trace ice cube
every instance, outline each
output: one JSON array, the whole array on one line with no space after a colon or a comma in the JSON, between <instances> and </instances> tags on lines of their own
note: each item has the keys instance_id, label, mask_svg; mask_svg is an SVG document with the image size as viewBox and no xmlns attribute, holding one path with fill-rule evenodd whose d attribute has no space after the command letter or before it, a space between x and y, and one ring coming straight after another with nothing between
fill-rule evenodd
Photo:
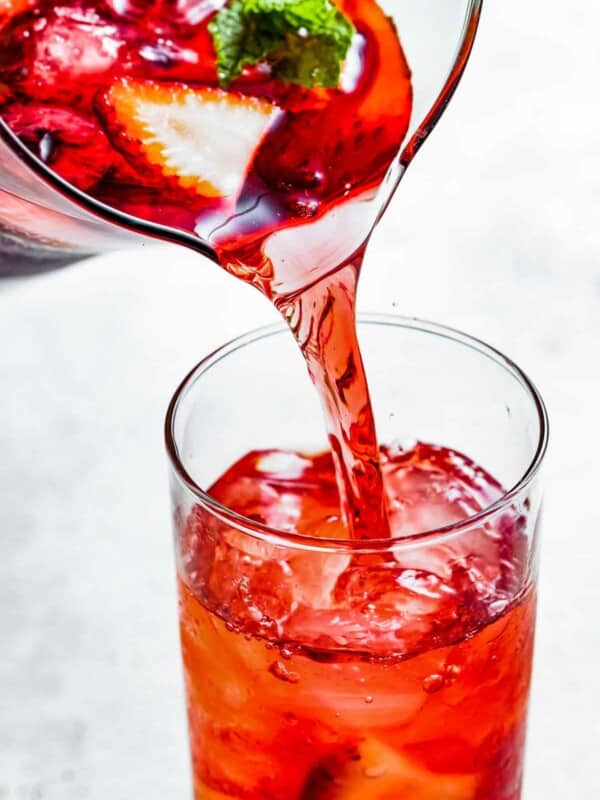
<instances>
[{"instance_id":1,"label":"ice cube","mask_svg":"<svg viewBox=\"0 0 600 800\"><path fill-rule=\"evenodd\" d=\"M333 594L339 579L349 565L351 558L348 554L341 553L306 551L292 557L288 561L294 577L294 594L299 605L303 605L311 609L330 609L334 602Z\"/></svg>"}]
</instances>

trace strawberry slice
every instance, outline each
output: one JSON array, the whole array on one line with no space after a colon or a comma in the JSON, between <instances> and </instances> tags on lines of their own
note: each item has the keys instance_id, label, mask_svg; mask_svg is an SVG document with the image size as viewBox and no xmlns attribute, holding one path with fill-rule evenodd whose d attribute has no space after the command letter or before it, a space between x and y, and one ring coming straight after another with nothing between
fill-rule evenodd
<instances>
[{"instance_id":1,"label":"strawberry slice","mask_svg":"<svg viewBox=\"0 0 600 800\"><path fill-rule=\"evenodd\" d=\"M310 775L301 796L301 800L399 800L405 798L412 800L473 800L476 790L475 779L468 775L445 775L428 772L385 744L375 739L366 739L361 745L341 750L317 766Z\"/></svg>"},{"instance_id":2,"label":"strawberry slice","mask_svg":"<svg viewBox=\"0 0 600 800\"><path fill-rule=\"evenodd\" d=\"M240 192L250 165L269 128L280 113L279 109L267 101L214 88L192 88L182 84L170 84L120 78L114 82L104 97L103 106L109 128L116 134L115 143L137 158L141 154L149 166L159 170L163 177L172 177L182 187L206 197L227 197L235 200Z\"/></svg>"}]
</instances>

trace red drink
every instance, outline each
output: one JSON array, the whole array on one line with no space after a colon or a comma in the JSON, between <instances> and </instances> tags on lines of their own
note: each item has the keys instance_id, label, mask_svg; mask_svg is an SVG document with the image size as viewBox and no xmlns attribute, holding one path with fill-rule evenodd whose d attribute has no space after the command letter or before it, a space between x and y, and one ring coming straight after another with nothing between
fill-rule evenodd
<instances>
[{"instance_id":1,"label":"red drink","mask_svg":"<svg viewBox=\"0 0 600 800\"><path fill-rule=\"evenodd\" d=\"M527 543L522 520L509 511L463 535L415 547L367 554L304 551L259 541L220 522L198 505L178 526L181 627L197 800L476 800L519 800L536 597L531 589L520 591L527 568ZM250 452L212 486L210 496L245 517L280 530L315 537L345 536L331 455L308 456L290 452ZM503 495L498 483L470 460L450 450L420 444L406 451L382 449L382 467L393 534L399 536L451 524L486 507Z\"/></svg>"}]
</instances>

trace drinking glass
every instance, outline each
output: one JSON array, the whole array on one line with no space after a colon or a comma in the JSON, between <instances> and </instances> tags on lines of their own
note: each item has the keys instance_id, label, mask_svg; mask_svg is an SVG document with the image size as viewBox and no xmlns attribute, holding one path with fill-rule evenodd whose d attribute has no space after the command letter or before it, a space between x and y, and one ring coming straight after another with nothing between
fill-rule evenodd
<instances>
[{"instance_id":1,"label":"drinking glass","mask_svg":"<svg viewBox=\"0 0 600 800\"><path fill-rule=\"evenodd\" d=\"M380 441L402 450L415 440L443 445L469 456L505 486L495 503L475 514L429 530L414 529L395 539L357 540L317 538L267 526L220 504L210 493L211 484L240 457L252 450L264 451L264 463L293 452L317 452L327 448L320 411L292 337L284 326L273 326L242 336L205 358L182 383L171 402L166 422L180 606L180 622L196 800L362 800L409 797L413 800L516 800L520 798L535 619L541 468L547 444L547 416L539 393L521 369L491 346L443 326L399 317L365 316L358 322ZM395 647L381 649L372 625L393 632ZM482 585L501 580L503 598L487 597ZM482 550L497 546L498 564ZM339 592L350 581L360 592ZM312 620L303 629L298 618Z\"/></svg>"}]
</instances>

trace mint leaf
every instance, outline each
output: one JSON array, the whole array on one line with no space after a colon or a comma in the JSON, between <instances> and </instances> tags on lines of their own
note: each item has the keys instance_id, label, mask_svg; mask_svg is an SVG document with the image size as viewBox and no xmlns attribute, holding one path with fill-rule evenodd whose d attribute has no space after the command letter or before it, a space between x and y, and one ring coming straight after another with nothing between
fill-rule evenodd
<instances>
[{"instance_id":1,"label":"mint leaf","mask_svg":"<svg viewBox=\"0 0 600 800\"><path fill-rule=\"evenodd\" d=\"M268 53L277 46L279 39L266 26L261 30L251 16L246 14L244 7L244 0L234 0L217 13L208 26L217 54L217 70L220 83L225 86L240 75L245 66L255 64L265 59Z\"/></svg>"},{"instance_id":2,"label":"mint leaf","mask_svg":"<svg viewBox=\"0 0 600 800\"><path fill-rule=\"evenodd\" d=\"M310 88L314 87L335 88L339 83L341 67L354 35L354 27L345 15L329 0L231 0L208 25L217 54L217 70L220 83L225 86L241 74L244 67L262 62L269 63L273 77Z\"/></svg>"}]
</instances>

